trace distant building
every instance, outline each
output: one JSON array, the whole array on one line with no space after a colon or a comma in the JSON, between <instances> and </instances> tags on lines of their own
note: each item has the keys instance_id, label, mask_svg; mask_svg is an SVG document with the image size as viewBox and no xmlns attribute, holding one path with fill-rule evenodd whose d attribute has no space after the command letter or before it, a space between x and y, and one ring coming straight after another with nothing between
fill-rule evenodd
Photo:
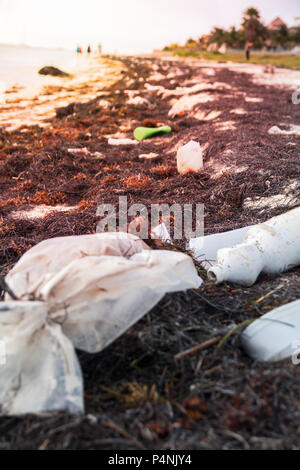
<instances>
[{"instance_id":1,"label":"distant building","mask_svg":"<svg viewBox=\"0 0 300 470\"><path fill-rule=\"evenodd\" d=\"M282 21L280 17L277 17L271 22L267 25L267 29L271 31L279 31L282 26L286 26L286 24Z\"/></svg>"}]
</instances>

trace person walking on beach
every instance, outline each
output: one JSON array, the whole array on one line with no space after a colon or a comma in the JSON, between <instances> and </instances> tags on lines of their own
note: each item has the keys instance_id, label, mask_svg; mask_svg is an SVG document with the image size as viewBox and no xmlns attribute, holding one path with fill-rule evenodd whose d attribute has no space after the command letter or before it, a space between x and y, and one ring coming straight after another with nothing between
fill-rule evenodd
<instances>
[{"instance_id":1,"label":"person walking on beach","mask_svg":"<svg viewBox=\"0 0 300 470\"><path fill-rule=\"evenodd\" d=\"M92 46L88 45L87 52L89 55L91 52L91 47Z\"/></svg>"},{"instance_id":2,"label":"person walking on beach","mask_svg":"<svg viewBox=\"0 0 300 470\"><path fill-rule=\"evenodd\" d=\"M245 51L246 59L249 60L250 60L250 51L251 43L248 41L246 41L245 47Z\"/></svg>"}]
</instances>

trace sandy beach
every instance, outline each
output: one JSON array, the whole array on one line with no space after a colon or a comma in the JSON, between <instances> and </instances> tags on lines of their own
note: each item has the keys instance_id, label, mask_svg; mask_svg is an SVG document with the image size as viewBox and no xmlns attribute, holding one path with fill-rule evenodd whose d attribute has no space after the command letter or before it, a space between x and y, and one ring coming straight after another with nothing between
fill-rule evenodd
<instances>
[{"instance_id":1,"label":"sandy beach","mask_svg":"<svg viewBox=\"0 0 300 470\"><path fill-rule=\"evenodd\" d=\"M121 78L121 73L124 68L120 62L97 57L84 57L77 57L67 61L69 67L65 70L72 75L70 78L64 78L38 75L38 68L31 68L29 78L23 82L19 80L17 84L7 87L2 94L2 98L0 102L0 125L11 130L24 126L37 125L44 127L49 126L49 120L55 116L55 109L61 107L66 106L74 101L82 103L87 102L95 98L98 92L103 90Z\"/></svg>"},{"instance_id":2,"label":"sandy beach","mask_svg":"<svg viewBox=\"0 0 300 470\"><path fill-rule=\"evenodd\" d=\"M292 103L291 94L300 85L300 73L277 69L274 74L264 72L261 66L216 64L198 60L150 56L107 56L94 60L89 68L69 79L58 79L33 96L21 99L17 90L7 94L0 110L0 269L3 276L29 248L46 238L95 232L99 218L95 215L98 205L104 203L118 204L119 195L127 196L128 204L142 203L149 209L153 203L203 203L205 207L205 234L221 232L262 222L299 204L299 133L283 133L299 124L299 106ZM0 418L1 448L80 449L284 449L299 448L299 369L288 360L272 364L262 364L251 360L240 347L241 325L280 305L299 298L300 268L275 276L262 274L254 286L248 288L224 283L218 286L207 280L205 268L196 262L197 270L206 282L201 288L167 296L137 324L100 354L79 353L85 384L86 416L74 417L61 413L44 417ZM204 169L198 173L179 175L176 165L176 150L190 140L198 141L203 149ZM132 138L136 126L158 126L162 124L172 127L171 134L157 136L134 145L111 146L107 139ZM151 240L150 247L186 251L185 239L170 245ZM177 354L201 343L209 344L196 354L175 358ZM269 131L275 126L279 128L277 134Z\"/></svg>"}]
</instances>

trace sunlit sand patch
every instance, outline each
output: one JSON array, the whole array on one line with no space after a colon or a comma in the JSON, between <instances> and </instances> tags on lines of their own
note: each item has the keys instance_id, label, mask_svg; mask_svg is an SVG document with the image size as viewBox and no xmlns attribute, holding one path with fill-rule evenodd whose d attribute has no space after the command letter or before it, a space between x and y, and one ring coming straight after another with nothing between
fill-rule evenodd
<instances>
[{"instance_id":1,"label":"sunlit sand patch","mask_svg":"<svg viewBox=\"0 0 300 470\"><path fill-rule=\"evenodd\" d=\"M248 170L248 166L240 166L237 164L223 163L216 161L211 161L206 166L204 161L204 166L210 174L212 179L216 179L224 175L229 174L236 174L241 173ZM230 156L229 153L228 156Z\"/></svg>"},{"instance_id":2,"label":"sunlit sand patch","mask_svg":"<svg viewBox=\"0 0 300 470\"><path fill-rule=\"evenodd\" d=\"M239 115L243 115L247 114L247 111L242 108L237 108L230 111L233 114Z\"/></svg>"},{"instance_id":3,"label":"sunlit sand patch","mask_svg":"<svg viewBox=\"0 0 300 470\"><path fill-rule=\"evenodd\" d=\"M183 84L188 86L178 87L174 90L164 89L158 91L158 95L163 97L163 99L169 96L183 96L188 95L202 91L217 90L227 90L231 89L231 86L227 84L222 82L218 82L212 83L204 81L203 78L199 78L194 85L191 86L192 81L187 81ZM198 82L201 81L201 83Z\"/></svg>"},{"instance_id":4,"label":"sunlit sand patch","mask_svg":"<svg viewBox=\"0 0 300 470\"><path fill-rule=\"evenodd\" d=\"M209 121L215 119L219 117L221 113L221 111L213 110L211 111L197 111L194 116L197 119L203 121Z\"/></svg>"},{"instance_id":5,"label":"sunlit sand patch","mask_svg":"<svg viewBox=\"0 0 300 470\"><path fill-rule=\"evenodd\" d=\"M274 135L300 135L300 125L286 124L279 124L282 126L288 127L288 129L287 130L283 130L276 126L271 127L268 131L269 134Z\"/></svg>"},{"instance_id":6,"label":"sunlit sand patch","mask_svg":"<svg viewBox=\"0 0 300 470\"><path fill-rule=\"evenodd\" d=\"M234 121L228 121L226 122L217 123L216 126L216 130L221 131L231 131L236 130L236 125L235 127L236 122Z\"/></svg>"},{"instance_id":7,"label":"sunlit sand patch","mask_svg":"<svg viewBox=\"0 0 300 470\"><path fill-rule=\"evenodd\" d=\"M256 97L247 97L246 95L245 100L247 102L262 102L263 100L262 98Z\"/></svg>"},{"instance_id":8,"label":"sunlit sand patch","mask_svg":"<svg viewBox=\"0 0 300 470\"><path fill-rule=\"evenodd\" d=\"M164 80L166 77L166 76L160 73L158 73L151 75L149 78L149 80L156 81Z\"/></svg>"},{"instance_id":9,"label":"sunlit sand patch","mask_svg":"<svg viewBox=\"0 0 300 470\"><path fill-rule=\"evenodd\" d=\"M61 212L68 212L76 209L78 207L76 206L65 206L61 205L53 206L39 205L28 210L14 211L9 215L15 219L27 219L31 220L43 218L48 215L52 213Z\"/></svg>"},{"instance_id":10,"label":"sunlit sand patch","mask_svg":"<svg viewBox=\"0 0 300 470\"><path fill-rule=\"evenodd\" d=\"M169 116L173 117L179 114L179 113L188 111L192 110L195 105L209 102L214 101L214 97L211 95L207 93L200 93L202 94L198 94L189 96L183 96L179 99L175 101L173 100L172 104L172 108L170 110L168 114Z\"/></svg>"},{"instance_id":11,"label":"sunlit sand patch","mask_svg":"<svg viewBox=\"0 0 300 470\"><path fill-rule=\"evenodd\" d=\"M260 209L272 209L282 207L292 207L300 203L299 190L299 181L294 179L284 190L281 194L269 196L253 198L246 198L243 204L243 208L259 210Z\"/></svg>"}]
</instances>

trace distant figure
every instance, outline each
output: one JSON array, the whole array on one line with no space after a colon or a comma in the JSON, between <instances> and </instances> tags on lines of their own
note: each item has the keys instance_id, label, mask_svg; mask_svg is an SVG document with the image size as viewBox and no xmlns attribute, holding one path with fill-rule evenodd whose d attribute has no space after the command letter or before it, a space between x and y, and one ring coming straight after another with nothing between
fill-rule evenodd
<instances>
[{"instance_id":1,"label":"distant figure","mask_svg":"<svg viewBox=\"0 0 300 470\"><path fill-rule=\"evenodd\" d=\"M78 46L76 50L77 54L81 54L82 52L82 50L80 46Z\"/></svg>"},{"instance_id":2,"label":"distant figure","mask_svg":"<svg viewBox=\"0 0 300 470\"><path fill-rule=\"evenodd\" d=\"M246 59L249 60L250 60L250 49L252 44L248 41L247 41L245 45L245 51Z\"/></svg>"},{"instance_id":3,"label":"distant figure","mask_svg":"<svg viewBox=\"0 0 300 470\"><path fill-rule=\"evenodd\" d=\"M89 55L91 52L91 47L92 46L88 45L87 52Z\"/></svg>"},{"instance_id":4,"label":"distant figure","mask_svg":"<svg viewBox=\"0 0 300 470\"><path fill-rule=\"evenodd\" d=\"M102 46L100 43L98 46L98 54L101 55L102 53Z\"/></svg>"}]
</instances>

